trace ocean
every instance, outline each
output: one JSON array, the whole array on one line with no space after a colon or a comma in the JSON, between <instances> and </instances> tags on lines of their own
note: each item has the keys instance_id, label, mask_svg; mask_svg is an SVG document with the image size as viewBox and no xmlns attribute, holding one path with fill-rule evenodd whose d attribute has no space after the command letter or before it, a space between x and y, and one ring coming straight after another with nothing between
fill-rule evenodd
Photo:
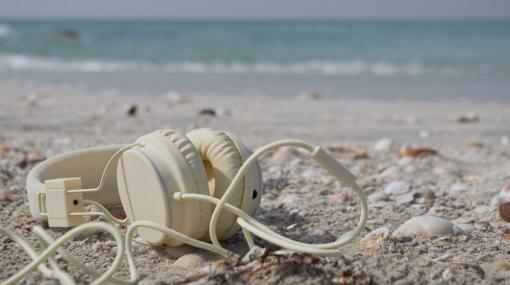
<instances>
[{"instance_id":1,"label":"ocean","mask_svg":"<svg viewBox=\"0 0 510 285\"><path fill-rule=\"evenodd\" d=\"M95 20L79 21L61 20L17 21L0 19L0 79L18 79L78 84L92 88L113 88L159 92L172 89L185 92L223 92L235 94L265 93L271 95L291 96L304 90L322 93L326 96L422 98L454 97L504 99L510 96L510 22L424 22L402 21L193 21L117 21Z\"/></svg>"}]
</instances>

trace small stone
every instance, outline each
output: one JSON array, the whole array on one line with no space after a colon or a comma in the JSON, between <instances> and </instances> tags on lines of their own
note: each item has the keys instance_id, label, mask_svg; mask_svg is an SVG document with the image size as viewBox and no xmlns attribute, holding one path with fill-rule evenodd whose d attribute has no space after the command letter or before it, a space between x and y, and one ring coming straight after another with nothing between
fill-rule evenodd
<instances>
[{"instance_id":1,"label":"small stone","mask_svg":"<svg viewBox=\"0 0 510 285\"><path fill-rule=\"evenodd\" d=\"M393 141L392 140L388 138L386 138L379 140L374 146L374 150L380 152L389 152L391 149L393 145Z\"/></svg>"},{"instance_id":2,"label":"small stone","mask_svg":"<svg viewBox=\"0 0 510 285\"><path fill-rule=\"evenodd\" d=\"M215 109L211 108L204 108L199 111L199 113L200 115L205 116L210 116L214 117L217 116L217 113Z\"/></svg>"},{"instance_id":3,"label":"small stone","mask_svg":"<svg viewBox=\"0 0 510 285\"><path fill-rule=\"evenodd\" d=\"M456 120L459 123L474 123L479 122L480 118L479 114L478 114L475 112L470 112L468 113L459 115Z\"/></svg>"},{"instance_id":4,"label":"small stone","mask_svg":"<svg viewBox=\"0 0 510 285\"><path fill-rule=\"evenodd\" d=\"M134 105L131 105L127 108L126 113L128 116L132 117L136 116L138 109L137 105L133 104Z\"/></svg>"},{"instance_id":5,"label":"small stone","mask_svg":"<svg viewBox=\"0 0 510 285\"><path fill-rule=\"evenodd\" d=\"M409 191L410 187L410 185L405 181L400 180L396 181L393 181L387 184L384 190L384 193L388 195L399 194L401 194Z\"/></svg>"},{"instance_id":6,"label":"small stone","mask_svg":"<svg viewBox=\"0 0 510 285\"><path fill-rule=\"evenodd\" d=\"M10 199L12 195L12 192L9 190L4 188L0 188L0 201Z\"/></svg>"},{"instance_id":7,"label":"small stone","mask_svg":"<svg viewBox=\"0 0 510 285\"><path fill-rule=\"evenodd\" d=\"M201 256L197 254L185 254L176 260L173 264L173 266L185 268L196 268L204 264L205 263L205 259Z\"/></svg>"},{"instance_id":8,"label":"small stone","mask_svg":"<svg viewBox=\"0 0 510 285\"><path fill-rule=\"evenodd\" d=\"M504 202L506 203L502 203L499 207L499 213L502 219L506 221L506 222L510 222L510 202Z\"/></svg>"},{"instance_id":9,"label":"small stone","mask_svg":"<svg viewBox=\"0 0 510 285\"><path fill-rule=\"evenodd\" d=\"M390 230L386 227L382 227L372 231L362 238L359 243L362 248L369 249L379 249L381 241L388 239L390 235Z\"/></svg>"},{"instance_id":10,"label":"small stone","mask_svg":"<svg viewBox=\"0 0 510 285\"><path fill-rule=\"evenodd\" d=\"M422 237L429 238L447 235L457 234L462 233L462 230L454 225L451 221L439 217L433 216L418 216L412 218L408 220L403 224L393 233L393 237L399 238L404 237L420 236Z\"/></svg>"}]
</instances>

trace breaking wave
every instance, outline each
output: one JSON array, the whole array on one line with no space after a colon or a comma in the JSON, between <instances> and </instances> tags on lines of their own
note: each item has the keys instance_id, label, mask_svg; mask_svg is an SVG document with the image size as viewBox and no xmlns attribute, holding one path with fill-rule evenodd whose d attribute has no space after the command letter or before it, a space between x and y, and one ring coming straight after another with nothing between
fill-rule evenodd
<instances>
[{"instance_id":1,"label":"breaking wave","mask_svg":"<svg viewBox=\"0 0 510 285\"><path fill-rule=\"evenodd\" d=\"M256 74L321 75L333 76L338 75L352 75L369 74L377 76L406 75L420 75L428 71L419 63L408 63L402 64L383 62L372 62L357 60L341 62L318 61L318 60L290 63L257 62L253 63L218 63L184 62L160 64L123 61L79 60L67 60L55 58L38 57L13 54L0 55L0 70L7 71L35 71L56 72L61 71L68 72L72 71L81 72L111 72L124 71L161 72L207 74Z\"/></svg>"}]
</instances>

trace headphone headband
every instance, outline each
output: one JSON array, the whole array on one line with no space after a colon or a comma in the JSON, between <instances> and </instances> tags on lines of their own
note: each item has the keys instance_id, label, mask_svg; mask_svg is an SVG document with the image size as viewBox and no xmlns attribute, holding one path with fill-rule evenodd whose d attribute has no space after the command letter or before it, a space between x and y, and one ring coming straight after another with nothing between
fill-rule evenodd
<instances>
[{"instance_id":1,"label":"headphone headband","mask_svg":"<svg viewBox=\"0 0 510 285\"><path fill-rule=\"evenodd\" d=\"M39 164L30 171L26 181L27 193L30 209L32 216L39 219L45 218L40 215L38 204L38 194L45 191L44 181L50 179L54 179L62 177L82 177L82 186L85 188L92 188L97 186L101 177L104 166L113 155L126 145L109 145L105 146L95 147L61 154L47 159ZM120 204L120 198L117 190L116 175L116 171L111 171L105 178L104 190L99 191L84 193L84 198L94 200L106 206ZM118 159L112 162L116 164Z\"/></svg>"}]
</instances>

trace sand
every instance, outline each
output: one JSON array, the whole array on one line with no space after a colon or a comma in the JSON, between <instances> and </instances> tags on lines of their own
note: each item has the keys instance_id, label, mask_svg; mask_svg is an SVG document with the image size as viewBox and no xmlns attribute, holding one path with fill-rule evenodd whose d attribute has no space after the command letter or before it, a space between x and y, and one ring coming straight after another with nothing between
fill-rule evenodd
<instances>
[{"instance_id":1,"label":"sand","mask_svg":"<svg viewBox=\"0 0 510 285\"><path fill-rule=\"evenodd\" d=\"M237 134L249 145L256 148L277 139L298 138L329 147L338 159L356 173L368 196L381 191L391 181L407 181L410 186L411 202L392 195L382 200L370 202L370 215L364 231L354 242L342 248L340 257L317 257L279 251L277 247L257 238L258 245L269 250L255 252L240 262L224 261L218 256L186 246L179 248L135 246L136 265L141 275L140 284L196 283L201 284L245 283L268 284L510 284L510 224L503 221L491 201L510 180L510 121L510 102L432 101L386 101L324 98L272 98L259 95L241 97L217 94L186 94L170 97L165 94L120 94L110 90L92 92L71 86L37 85L3 81L0 85L0 144L10 148L0 151L0 186L13 195L0 201L0 224L24 237L33 245L38 244L30 229L40 223L30 218L25 191L25 178L38 159L63 152L96 145L133 142L137 137L157 129L170 128L186 131L200 127L227 129ZM308 242L329 242L354 226L360 213L357 201L348 189L336 182L301 152L283 149L261 159L265 184L262 203L256 218L289 237ZM409 218L426 214L442 217L460 225L471 225L469 232L438 237L386 238L370 249L360 245L360 239L374 229L385 227L392 232ZM81 236L67 245L68 249L91 266L106 269L112 261L115 246L108 235L101 233ZM30 262L30 257L5 237L0 237L0 280L4 280ZM404 145L429 148L438 152L413 158L401 157L398 150ZM243 256L248 250L239 233L223 244ZM23 280L23 284L53 284L57 281L43 279L37 271ZM72 273L80 284L90 283L90 277L62 262L62 268ZM476 123L458 123L457 116L474 111L481 118ZM374 145L385 137L392 141L391 149L376 151ZM175 262L181 255L195 255L190 266L182 267L183 261ZM65 230L47 229L56 238ZM133 116L126 114L131 106L137 106ZM119 272L127 277L127 264ZM23 152L28 153L28 161L23 161Z\"/></svg>"}]
</instances>

